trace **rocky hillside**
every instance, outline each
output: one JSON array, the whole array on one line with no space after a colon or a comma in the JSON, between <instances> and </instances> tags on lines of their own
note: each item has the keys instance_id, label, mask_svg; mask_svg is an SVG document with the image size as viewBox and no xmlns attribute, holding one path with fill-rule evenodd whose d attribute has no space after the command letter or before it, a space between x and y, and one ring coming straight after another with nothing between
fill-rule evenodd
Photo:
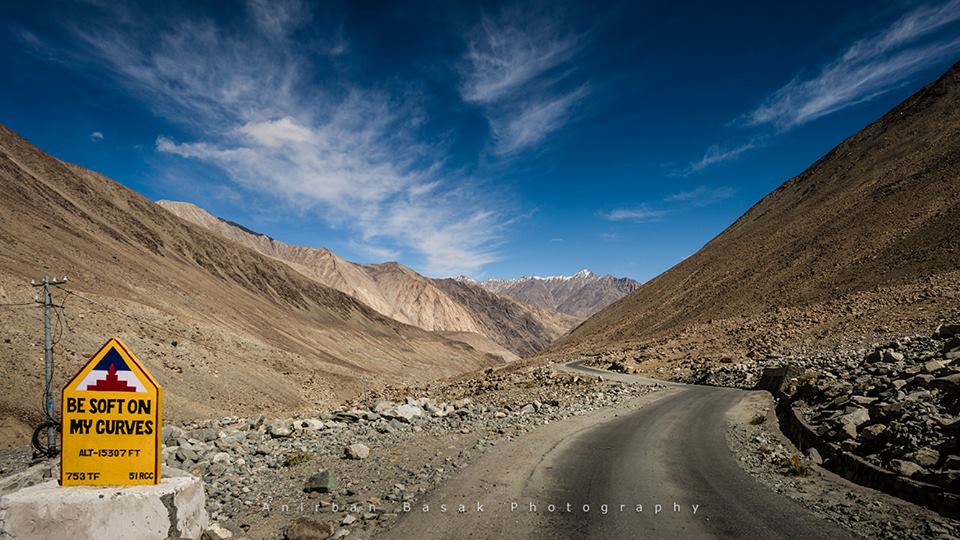
<instances>
[{"instance_id":1,"label":"rocky hillside","mask_svg":"<svg viewBox=\"0 0 960 540\"><path fill-rule=\"evenodd\" d=\"M382 381L429 380L501 362L501 358L486 354L464 343L389 318L344 293L307 276L291 266L184 221L127 188L99 174L52 158L0 125L0 305L3 369L0 416L7 427L12 420L32 422L40 414L42 390L42 318L32 300L36 292L28 283L45 275L70 276L65 290L54 289L54 299L65 306L55 321L57 389L112 335L125 340L165 388L165 413L172 418L292 410L330 403Z\"/></svg>"},{"instance_id":2,"label":"rocky hillside","mask_svg":"<svg viewBox=\"0 0 960 540\"><path fill-rule=\"evenodd\" d=\"M238 224L221 219L190 203L173 201L158 201L159 205L180 217L268 256L286 263L304 275L352 296L386 316L427 330L459 334L472 333L484 336L515 354L525 356L539 352L582 320L548 309L523 305L505 296L484 291L477 284L459 284L428 278L397 262L363 265L344 260L328 249L294 246L254 232ZM493 348L486 347L487 352L494 352Z\"/></svg>"},{"instance_id":3,"label":"rocky hillside","mask_svg":"<svg viewBox=\"0 0 960 540\"><path fill-rule=\"evenodd\" d=\"M641 284L628 278L619 278L609 275L597 275L584 269L571 276L553 276L549 277L527 276L509 280L489 279L480 284L488 290L506 295L522 303L547 309L555 310L575 317L586 318L637 289Z\"/></svg>"},{"instance_id":4,"label":"rocky hillside","mask_svg":"<svg viewBox=\"0 0 960 540\"><path fill-rule=\"evenodd\" d=\"M799 344L845 336L863 336L922 330L942 320L955 320L960 304L960 162L960 64L828 153L801 174L785 182L695 254L606 309L599 312L554 346L551 356L590 355L640 361L646 370L663 373L692 358L731 363L777 355Z\"/></svg>"}]
</instances>

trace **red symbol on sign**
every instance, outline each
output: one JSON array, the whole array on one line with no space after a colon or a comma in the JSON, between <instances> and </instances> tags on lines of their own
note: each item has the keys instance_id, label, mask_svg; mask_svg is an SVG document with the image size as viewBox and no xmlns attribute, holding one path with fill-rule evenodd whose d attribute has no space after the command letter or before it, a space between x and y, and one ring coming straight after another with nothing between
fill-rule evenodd
<instances>
[{"instance_id":1,"label":"red symbol on sign","mask_svg":"<svg viewBox=\"0 0 960 540\"><path fill-rule=\"evenodd\" d=\"M127 382L119 379L117 375L115 365L112 363L109 364L108 373L105 379L100 379L94 384L87 387L88 390L105 391L128 391L135 392L136 388L127 384Z\"/></svg>"}]
</instances>

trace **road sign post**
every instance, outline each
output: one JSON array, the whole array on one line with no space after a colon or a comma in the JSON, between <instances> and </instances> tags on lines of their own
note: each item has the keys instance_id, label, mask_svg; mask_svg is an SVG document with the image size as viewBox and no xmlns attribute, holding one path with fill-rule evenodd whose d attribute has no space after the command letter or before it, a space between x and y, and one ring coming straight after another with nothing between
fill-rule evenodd
<instances>
[{"instance_id":1,"label":"road sign post","mask_svg":"<svg viewBox=\"0 0 960 540\"><path fill-rule=\"evenodd\" d=\"M114 337L107 342L69 382L63 389L61 423L62 443L60 484L64 486L79 485L120 485L159 484L160 478L162 389L124 344Z\"/></svg>"}]
</instances>

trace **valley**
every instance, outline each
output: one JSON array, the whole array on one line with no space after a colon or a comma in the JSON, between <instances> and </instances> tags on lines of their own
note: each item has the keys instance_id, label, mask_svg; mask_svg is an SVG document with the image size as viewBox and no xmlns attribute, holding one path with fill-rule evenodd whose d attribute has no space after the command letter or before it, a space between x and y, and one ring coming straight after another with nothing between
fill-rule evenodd
<instances>
[{"instance_id":1,"label":"valley","mask_svg":"<svg viewBox=\"0 0 960 540\"><path fill-rule=\"evenodd\" d=\"M218 5L57 5L48 19L21 5L3 6L12 75L0 89L0 152L0 538L277 540L473 538L857 538L960 539L960 188L960 0L864 7L777 4L745 14L714 6L542 5L329 6L286 0Z\"/></svg>"}]
</instances>

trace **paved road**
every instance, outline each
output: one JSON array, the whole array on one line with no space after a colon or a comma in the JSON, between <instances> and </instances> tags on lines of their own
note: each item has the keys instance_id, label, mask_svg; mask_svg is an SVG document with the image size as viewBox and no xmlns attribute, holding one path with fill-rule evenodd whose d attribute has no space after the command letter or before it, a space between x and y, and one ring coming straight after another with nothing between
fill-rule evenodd
<instances>
[{"instance_id":1,"label":"paved road","mask_svg":"<svg viewBox=\"0 0 960 540\"><path fill-rule=\"evenodd\" d=\"M725 444L726 414L750 393L741 390L673 384L667 390L650 395L643 406L629 411L575 419L565 427L546 426L524 437L521 447L499 446L429 497L427 503L456 505L458 501L485 502L485 512L445 515L435 511L407 513L387 536L393 538L680 538L851 538L850 534L757 482L738 465ZM598 371L573 363L566 367L595 375ZM605 378L640 378L601 372Z\"/></svg>"}]
</instances>

